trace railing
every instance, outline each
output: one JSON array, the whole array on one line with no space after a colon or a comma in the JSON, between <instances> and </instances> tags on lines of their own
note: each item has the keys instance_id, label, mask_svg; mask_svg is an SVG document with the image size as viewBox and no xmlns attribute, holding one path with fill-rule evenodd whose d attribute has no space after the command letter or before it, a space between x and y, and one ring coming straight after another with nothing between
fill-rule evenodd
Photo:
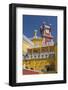
<instances>
[{"instance_id":1,"label":"railing","mask_svg":"<svg viewBox=\"0 0 68 90\"><path fill-rule=\"evenodd\" d=\"M39 53L29 54L23 55L23 59L25 60L36 59L42 59L53 58L54 60L55 56L55 53L54 52L50 52L48 53Z\"/></svg>"},{"instance_id":2,"label":"railing","mask_svg":"<svg viewBox=\"0 0 68 90\"><path fill-rule=\"evenodd\" d=\"M49 52L54 52L55 50L55 46L48 46L44 47L36 47L29 49L27 49L27 52L33 54L31 53L36 53Z\"/></svg>"}]
</instances>

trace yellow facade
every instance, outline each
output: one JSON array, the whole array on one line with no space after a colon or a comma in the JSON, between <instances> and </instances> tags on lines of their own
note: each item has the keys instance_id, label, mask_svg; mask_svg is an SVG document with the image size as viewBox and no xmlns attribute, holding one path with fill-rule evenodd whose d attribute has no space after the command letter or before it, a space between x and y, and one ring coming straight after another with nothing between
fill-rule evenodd
<instances>
[{"instance_id":1,"label":"yellow facade","mask_svg":"<svg viewBox=\"0 0 68 90\"><path fill-rule=\"evenodd\" d=\"M27 49L32 47L28 42L24 41L23 42L22 46L23 48L22 49L25 54L27 51Z\"/></svg>"},{"instance_id":2,"label":"yellow facade","mask_svg":"<svg viewBox=\"0 0 68 90\"><path fill-rule=\"evenodd\" d=\"M45 65L49 65L49 62L47 60L43 59L37 60L32 59L30 60L24 60L23 64L24 63L25 64L25 68L28 69L32 70L31 69L38 71L42 72L40 71L45 68Z\"/></svg>"},{"instance_id":3,"label":"yellow facade","mask_svg":"<svg viewBox=\"0 0 68 90\"><path fill-rule=\"evenodd\" d=\"M23 36L22 47L22 51L23 53L27 53L27 49L29 49L33 47L34 45L32 41L30 40L25 36Z\"/></svg>"},{"instance_id":4,"label":"yellow facade","mask_svg":"<svg viewBox=\"0 0 68 90\"><path fill-rule=\"evenodd\" d=\"M47 68L45 66L50 64L55 65L54 69L55 67L55 72L57 72L57 46L56 45L54 46L49 46L51 47L47 46L46 49L47 47L49 52L53 50L55 53L55 58L51 59L52 58L44 59L38 59L40 58L36 59L25 60L24 59L22 64L26 66L24 67L27 69L38 71L41 73L43 73L42 70L46 70ZM41 52L41 49L43 52L42 47L42 38L38 39L36 38L31 41L34 43L34 46L40 45L39 46L38 48L35 48L29 43L24 40L22 46L23 44L22 48L23 46L23 52L26 53L27 51L27 49L31 49L32 51L31 52L35 50L35 49ZM44 46L44 48L45 48L45 47ZM55 48L52 48L53 47Z\"/></svg>"},{"instance_id":5,"label":"yellow facade","mask_svg":"<svg viewBox=\"0 0 68 90\"><path fill-rule=\"evenodd\" d=\"M35 44L33 45L36 46L42 47L42 38L35 38L31 41Z\"/></svg>"}]
</instances>

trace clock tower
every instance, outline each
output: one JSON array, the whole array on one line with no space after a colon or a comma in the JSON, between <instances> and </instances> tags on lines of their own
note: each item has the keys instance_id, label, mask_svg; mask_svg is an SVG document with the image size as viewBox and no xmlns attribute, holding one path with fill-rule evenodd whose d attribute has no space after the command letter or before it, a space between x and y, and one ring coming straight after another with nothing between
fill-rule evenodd
<instances>
[{"instance_id":1,"label":"clock tower","mask_svg":"<svg viewBox=\"0 0 68 90\"><path fill-rule=\"evenodd\" d=\"M40 27L41 37L43 38L42 43L43 46L47 46L54 45L53 36L51 34L51 25L45 24L45 22L43 22L43 23Z\"/></svg>"}]
</instances>

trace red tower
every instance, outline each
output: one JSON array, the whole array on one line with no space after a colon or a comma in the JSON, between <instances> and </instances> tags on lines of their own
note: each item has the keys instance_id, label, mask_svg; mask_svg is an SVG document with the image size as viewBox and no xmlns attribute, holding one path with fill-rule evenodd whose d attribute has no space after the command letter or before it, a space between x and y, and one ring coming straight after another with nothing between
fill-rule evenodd
<instances>
[{"instance_id":1,"label":"red tower","mask_svg":"<svg viewBox=\"0 0 68 90\"><path fill-rule=\"evenodd\" d=\"M40 30L42 38L43 38L42 43L43 46L54 45L53 38L53 36L51 34L51 25L45 24L45 22L42 22L44 23L40 26Z\"/></svg>"}]
</instances>

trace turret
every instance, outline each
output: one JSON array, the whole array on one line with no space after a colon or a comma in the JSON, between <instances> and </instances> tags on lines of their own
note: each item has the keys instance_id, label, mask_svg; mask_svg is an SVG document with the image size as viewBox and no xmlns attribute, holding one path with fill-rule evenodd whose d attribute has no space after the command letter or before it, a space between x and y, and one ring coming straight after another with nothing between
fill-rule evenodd
<instances>
[{"instance_id":1,"label":"turret","mask_svg":"<svg viewBox=\"0 0 68 90\"><path fill-rule=\"evenodd\" d=\"M51 25L49 25L44 22L43 22L41 26L40 27L41 37L43 38L42 43L43 46L52 45L53 43L53 36L51 34Z\"/></svg>"}]
</instances>

